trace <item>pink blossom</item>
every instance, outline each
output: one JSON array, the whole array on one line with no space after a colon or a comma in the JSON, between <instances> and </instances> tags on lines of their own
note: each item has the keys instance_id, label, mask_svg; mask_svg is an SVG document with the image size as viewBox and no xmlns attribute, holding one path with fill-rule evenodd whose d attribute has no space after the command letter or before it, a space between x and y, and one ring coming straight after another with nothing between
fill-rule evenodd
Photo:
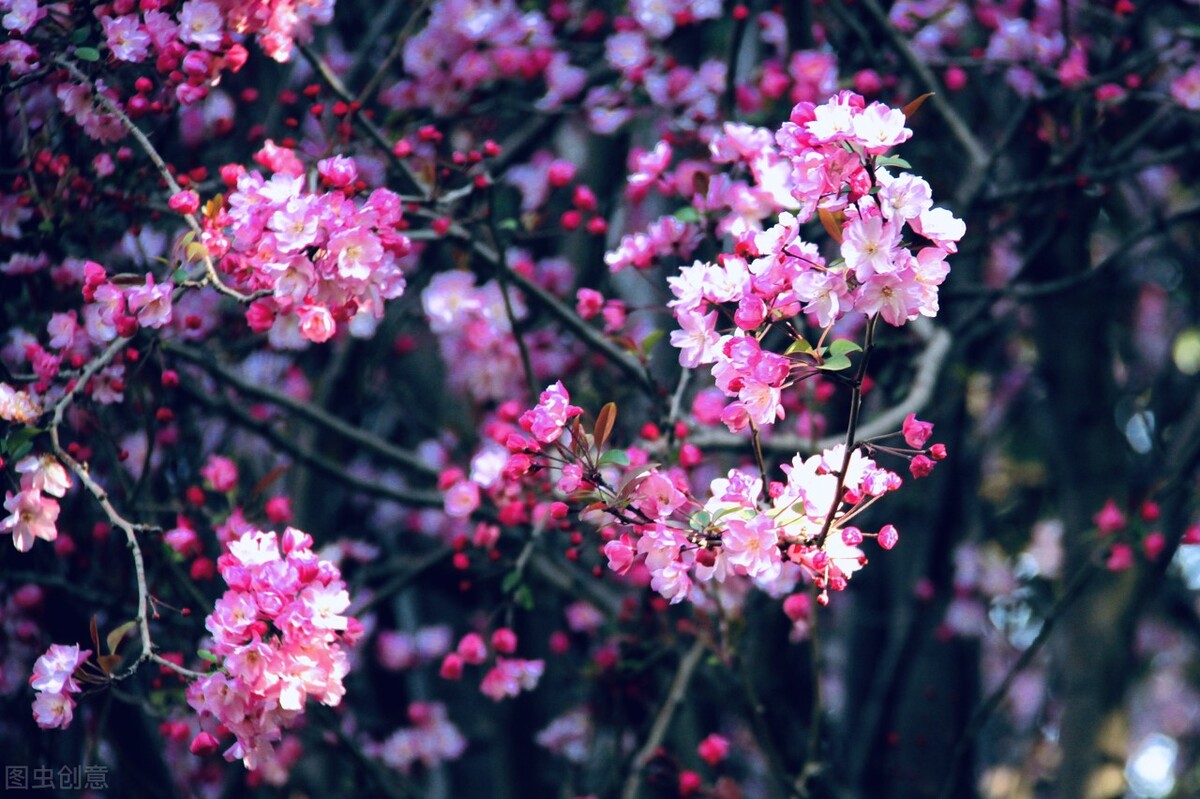
<instances>
[{"instance_id":1,"label":"pink blossom","mask_svg":"<svg viewBox=\"0 0 1200 799\"><path fill-rule=\"evenodd\" d=\"M30 550L36 537L48 541L53 541L59 536L55 523L59 514L59 506L56 501L45 496L37 489L32 488L20 491L16 496L7 491L4 506L11 514L0 522L0 533L9 532L13 533L13 542L18 551L25 552Z\"/></svg>"},{"instance_id":2,"label":"pink blossom","mask_svg":"<svg viewBox=\"0 0 1200 799\"><path fill-rule=\"evenodd\" d=\"M751 520L731 519L727 524L727 528L722 536L722 545L729 563L752 578L760 578L767 581L775 579L779 574L782 561L779 548L779 533L772 519L763 515L757 515Z\"/></svg>"},{"instance_id":3,"label":"pink blossom","mask_svg":"<svg viewBox=\"0 0 1200 799\"><path fill-rule=\"evenodd\" d=\"M181 6L178 16L180 40L209 51L216 51L220 48L224 22L219 6L208 0L189 0Z\"/></svg>"},{"instance_id":4,"label":"pink blossom","mask_svg":"<svg viewBox=\"0 0 1200 799\"><path fill-rule=\"evenodd\" d=\"M115 18L106 16L101 17L107 44L114 57L118 60L135 63L143 61L148 56L151 37L140 24L137 15L121 15Z\"/></svg>"},{"instance_id":5,"label":"pink blossom","mask_svg":"<svg viewBox=\"0 0 1200 799\"><path fill-rule=\"evenodd\" d=\"M204 467L201 468L200 473L214 490L220 492L227 492L232 490L236 487L238 476L237 468L233 461L223 456L215 455L210 455Z\"/></svg>"},{"instance_id":6,"label":"pink blossom","mask_svg":"<svg viewBox=\"0 0 1200 799\"><path fill-rule=\"evenodd\" d=\"M175 287L171 282L155 285L153 276L148 274L145 285L135 287L126 293L129 310L137 315L139 324L145 327L158 328L170 323L172 318L172 293Z\"/></svg>"},{"instance_id":7,"label":"pink blossom","mask_svg":"<svg viewBox=\"0 0 1200 799\"><path fill-rule=\"evenodd\" d=\"M39 7L38 0L12 0L9 10L0 21L5 29L24 35L28 33L39 20L45 15L46 11Z\"/></svg>"},{"instance_id":8,"label":"pink blossom","mask_svg":"<svg viewBox=\"0 0 1200 799\"><path fill-rule=\"evenodd\" d=\"M46 652L39 657L35 663L29 684L37 691L55 694L66 692L77 692L81 689L72 676L75 670L86 661L91 654L91 650L80 650L78 644L68 645L52 644Z\"/></svg>"},{"instance_id":9,"label":"pink blossom","mask_svg":"<svg viewBox=\"0 0 1200 799\"><path fill-rule=\"evenodd\" d=\"M910 413L906 417L902 426L902 432L907 444L914 449L923 449L932 433L934 427L932 423L919 421L914 414Z\"/></svg>"},{"instance_id":10,"label":"pink blossom","mask_svg":"<svg viewBox=\"0 0 1200 799\"><path fill-rule=\"evenodd\" d=\"M72 485L72 479L68 471L53 455L44 454L39 456L29 455L15 463L15 470L22 475L21 482L22 489L34 489L61 498Z\"/></svg>"},{"instance_id":11,"label":"pink blossom","mask_svg":"<svg viewBox=\"0 0 1200 799\"><path fill-rule=\"evenodd\" d=\"M66 729L72 721L75 704L74 698L66 693L56 693L41 691L36 694L32 707L35 720L39 727L43 729Z\"/></svg>"},{"instance_id":12,"label":"pink blossom","mask_svg":"<svg viewBox=\"0 0 1200 799\"><path fill-rule=\"evenodd\" d=\"M558 439L567 423L573 417L582 414L582 409L569 403L569 396L561 381L557 381L541 393L538 405L524 413L519 420L522 428L531 433L542 443L552 443Z\"/></svg>"},{"instance_id":13,"label":"pink blossom","mask_svg":"<svg viewBox=\"0 0 1200 799\"><path fill-rule=\"evenodd\" d=\"M515 697L523 690L534 690L544 670L544 661L497 657L496 664L484 677L480 685L480 691L494 701L499 701L507 697Z\"/></svg>"}]
</instances>

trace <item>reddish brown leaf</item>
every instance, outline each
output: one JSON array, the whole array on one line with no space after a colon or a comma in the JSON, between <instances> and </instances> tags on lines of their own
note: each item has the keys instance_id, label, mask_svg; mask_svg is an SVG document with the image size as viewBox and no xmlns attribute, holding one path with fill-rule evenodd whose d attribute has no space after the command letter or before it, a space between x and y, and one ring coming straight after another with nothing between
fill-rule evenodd
<instances>
[{"instance_id":1,"label":"reddish brown leaf","mask_svg":"<svg viewBox=\"0 0 1200 799\"><path fill-rule=\"evenodd\" d=\"M597 451L601 450L608 439L612 431L615 422L617 407L612 401L603 406L597 416L594 431L594 443Z\"/></svg>"},{"instance_id":2,"label":"reddish brown leaf","mask_svg":"<svg viewBox=\"0 0 1200 799\"><path fill-rule=\"evenodd\" d=\"M902 111L906 119L910 119L925 101L935 93L929 92L921 95L910 102L902 109Z\"/></svg>"},{"instance_id":3,"label":"reddish brown leaf","mask_svg":"<svg viewBox=\"0 0 1200 799\"><path fill-rule=\"evenodd\" d=\"M843 240L843 235L842 224L845 218L844 214L840 211L836 212L831 212L825 209L818 209L818 214L821 222L825 230L836 243L840 245Z\"/></svg>"}]
</instances>

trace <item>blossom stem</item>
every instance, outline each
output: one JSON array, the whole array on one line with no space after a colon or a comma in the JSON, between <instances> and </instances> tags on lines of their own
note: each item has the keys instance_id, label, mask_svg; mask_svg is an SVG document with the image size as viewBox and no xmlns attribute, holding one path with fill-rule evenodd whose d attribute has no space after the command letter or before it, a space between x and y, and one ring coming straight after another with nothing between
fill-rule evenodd
<instances>
[{"instance_id":1,"label":"blossom stem","mask_svg":"<svg viewBox=\"0 0 1200 799\"><path fill-rule=\"evenodd\" d=\"M847 428L842 463L839 469L834 497L816 542L818 548L824 545L838 508L841 504L846 475L848 471L851 458L855 448L857 428L862 402L862 387L870 357L874 346L874 335L879 316L873 316L868 320L862 356L852 387L851 406Z\"/></svg>"}]
</instances>

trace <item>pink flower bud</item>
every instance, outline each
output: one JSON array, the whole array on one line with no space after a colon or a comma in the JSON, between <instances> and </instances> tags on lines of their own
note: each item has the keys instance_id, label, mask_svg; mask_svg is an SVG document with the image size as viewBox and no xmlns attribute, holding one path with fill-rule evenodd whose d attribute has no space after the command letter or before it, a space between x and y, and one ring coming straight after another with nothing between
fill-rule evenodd
<instances>
[{"instance_id":1,"label":"pink flower bud","mask_svg":"<svg viewBox=\"0 0 1200 799\"><path fill-rule=\"evenodd\" d=\"M892 549L898 541L898 532L893 525L889 524L882 527L878 534L877 539L879 544L883 549L888 550Z\"/></svg>"},{"instance_id":2,"label":"pink flower bud","mask_svg":"<svg viewBox=\"0 0 1200 799\"><path fill-rule=\"evenodd\" d=\"M202 757L206 757L215 753L219 747L219 743L215 737L209 733L202 731L193 739L189 747L190 752L194 755Z\"/></svg>"},{"instance_id":3,"label":"pink flower bud","mask_svg":"<svg viewBox=\"0 0 1200 799\"><path fill-rule=\"evenodd\" d=\"M491 639L491 643L494 650L500 654L512 654L516 651L517 645L517 636L510 628L499 628L493 632Z\"/></svg>"},{"instance_id":4,"label":"pink flower bud","mask_svg":"<svg viewBox=\"0 0 1200 799\"><path fill-rule=\"evenodd\" d=\"M476 633L467 633L460 641L456 649L458 655L468 664L477 665L483 662L487 657L487 651L486 646L481 636Z\"/></svg>"},{"instance_id":5,"label":"pink flower bud","mask_svg":"<svg viewBox=\"0 0 1200 799\"><path fill-rule=\"evenodd\" d=\"M712 733L701 741L697 748L698 755L710 766L715 766L721 762L727 757L730 746L730 742L720 734Z\"/></svg>"},{"instance_id":6,"label":"pink flower bud","mask_svg":"<svg viewBox=\"0 0 1200 799\"><path fill-rule=\"evenodd\" d=\"M458 653L448 653L443 660L439 672L439 676L448 680L457 680L461 678L464 670L464 660Z\"/></svg>"},{"instance_id":7,"label":"pink flower bud","mask_svg":"<svg viewBox=\"0 0 1200 799\"><path fill-rule=\"evenodd\" d=\"M929 475L932 471L935 464L933 460L923 455L915 455L910 463L910 471L914 478L922 478Z\"/></svg>"}]
</instances>

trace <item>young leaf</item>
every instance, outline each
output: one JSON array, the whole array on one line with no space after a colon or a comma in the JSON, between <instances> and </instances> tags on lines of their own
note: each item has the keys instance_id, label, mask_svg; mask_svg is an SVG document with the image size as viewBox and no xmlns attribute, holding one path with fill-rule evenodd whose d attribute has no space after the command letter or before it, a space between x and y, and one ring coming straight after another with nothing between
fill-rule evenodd
<instances>
[{"instance_id":1,"label":"young leaf","mask_svg":"<svg viewBox=\"0 0 1200 799\"><path fill-rule=\"evenodd\" d=\"M100 53L96 48L90 47L78 47L75 52L76 57L83 61L92 62L97 62L100 58Z\"/></svg>"},{"instance_id":2,"label":"young leaf","mask_svg":"<svg viewBox=\"0 0 1200 799\"><path fill-rule=\"evenodd\" d=\"M904 159L898 156L887 156L876 159L876 167L894 167L904 169L912 169L911 164Z\"/></svg>"},{"instance_id":3,"label":"young leaf","mask_svg":"<svg viewBox=\"0 0 1200 799\"><path fill-rule=\"evenodd\" d=\"M188 262L193 262L201 260L208 255L208 250L206 246L199 242L192 242L186 246L185 250Z\"/></svg>"},{"instance_id":4,"label":"young leaf","mask_svg":"<svg viewBox=\"0 0 1200 799\"><path fill-rule=\"evenodd\" d=\"M812 354L814 351L811 345L803 338L798 338L790 344L784 352L783 355L800 354Z\"/></svg>"},{"instance_id":5,"label":"young leaf","mask_svg":"<svg viewBox=\"0 0 1200 799\"><path fill-rule=\"evenodd\" d=\"M624 450L617 449L613 449L605 452L600 456L597 462L599 466L612 465L628 466L630 463L629 457Z\"/></svg>"},{"instance_id":6,"label":"young leaf","mask_svg":"<svg viewBox=\"0 0 1200 799\"><path fill-rule=\"evenodd\" d=\"M910 119L925 101L935 93L929 92L921 95L910 102L902 109L902 111L906 119Z\"/></svg>"},{"instance_id":7,"label":"young leaf","mask_svg":"<svg viewBox=\"0 0 1200 799\"><path fill-rule=\"evenodd\" d=\"M502 592L506 594L514 591L521 584L522 576L520 571L514 571L507 574L503 579L501 584Z\"/></svg>"},{"instance_id":8,"label":"young leaf","mask_svg":"<svg viewBox=\"0 0 1200 799\"><path fill-rule=\"evenodd\" d=\"M697 209L691 206L683 206L674 213L675 218L682 222L689 223L700 223L701 217Z\"/></svg>"},{"instance_id":9,"label":"young leaf","mask_svg":"<svg viewBox=\"0 0 1200 799\"><path fill-rule=\"evenodd\" d=\"M107 675L111 675L119 665L122 660L121 656L113 654L107 655L97 655L97 661L102 671Z\"/></svg>"},{"instance_id":10,"label":"young leaf","mask_svg":"<svg viewBox=\"0 0 1200 799\"><path fill-rule=\"evenodd\" d=\"M642 340L641 347L642 354L648 356L655 346L665 335L665 331L661 329L657 329L652 331Z\"/></svg>"},{"instance_id":11,"label":"young leaf","mask_svg":"<svg viewBox=\"0 0 1200 799\"><path fill-rule=\"evenodd\" d=\"M822 225L831 238L839 245L843 242L843 236L842 223L845 218L844 214L840 211L836 212L831 212L825 209L818 209L818 214Z\"/></svg>"},{"instance_id":12,"label":"young leaf","mask_svg":"<svg viewBox=\"0 0 1200 799\"><path fill-rule=\"evenodd\" d=\"M521 585L514 595L515 602L525 610L529 611L534 608L534 599L531 591L527 585Z\"/></svg>"},{"instance_id":13,"label":"young leaf","mask_svg":"<svg viewBox=\"0 0 1200 799\"><path fill-rule=\"evenodd\" d=\"M137 622L132 620L120 625L109 633L106 639L109 653L115 655L118 647L125 636L137 627Z\"/></svg>"},{"instance_id":14,"label":"young leaf","mask_svg":"<svg viewBox=\"0 0 1200 799\"><path fill-rule=\"evenodd\" d=\"M830 343L829 350L830 354L835 357L842 356L846 356L853 352L862 352L862 347L852 340L846 339L837 339Z\"/></svg>"},{"instance_id":15,"label":"young leaf","mask_svg":"<svg viewBox=\"0 0 1200 799\"><path fill-rule=\"evenodd\" d=\"M852 364L848 357L844 355L832 355L824 360L824 362L819 368L824 371L840 371L849 368Z\"/></svg>"},{"instance_id":16,"label":"young leaf","mask_svg":"<svg viewBox=\"0 0 1200 799\"><path fill-rule=\"evenodd\" d=\"M92 616L90 624L90 630L91 640L93 644L93 651L99 654L101 651L99 644L98 628L95 615Z\"/></svg>"},{"instance_id":17,"label":"young leaf","mask_svg":"<svg viewBox=\"0 0 1200 799\"><path fill-rule=\"evenodd\" d=\"M603 448L611 433L615 422L617 407L614 402L608 402L601 409L597 416L593 434L595 445L598 450Z\"/></svg>"},{"instance_id":18,"label":"young leaf","mask_svg":"<svg viewBox=\"0 0 1200 799\"><path fill-rule=\"evenodd\" d=\"M206 649L202 649L197 652L197 654L201 659L215 664L219 662L219 658L212 652Z\"/></svg>"}]
</instances>

